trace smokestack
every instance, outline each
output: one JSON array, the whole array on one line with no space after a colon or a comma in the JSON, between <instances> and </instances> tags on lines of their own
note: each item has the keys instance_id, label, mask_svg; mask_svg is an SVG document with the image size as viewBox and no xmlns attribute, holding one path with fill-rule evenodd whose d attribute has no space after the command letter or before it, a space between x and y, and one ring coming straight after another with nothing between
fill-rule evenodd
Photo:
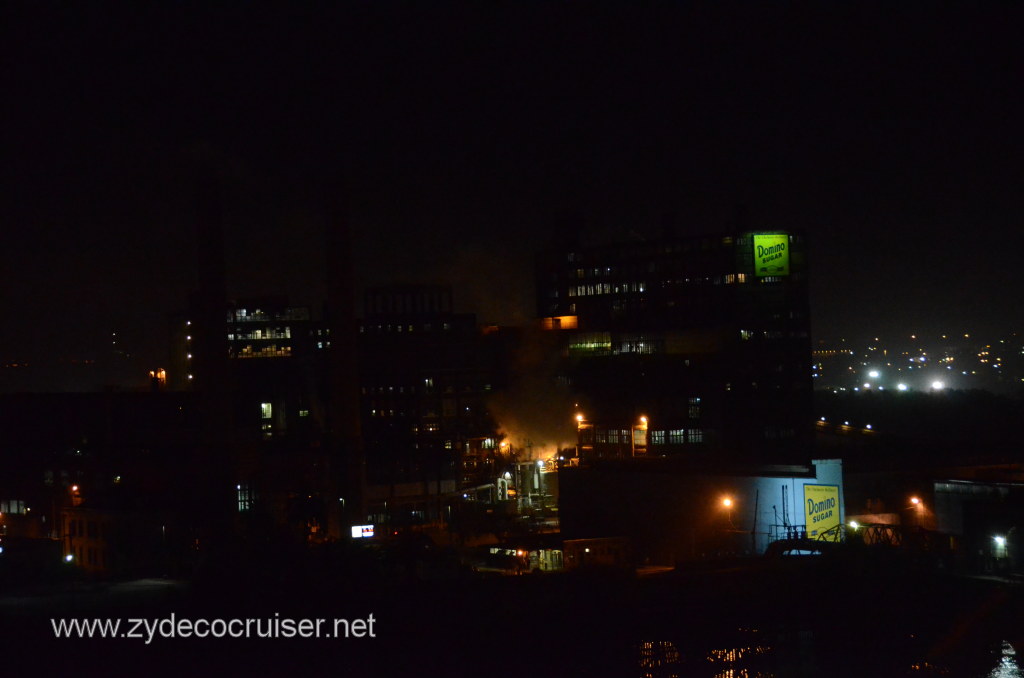
<instances>
[{"instance_id":1,"label":"smokestack","mask_svg":"<svg viewBox=\"0 0 1024 678\"><path fill-rule=\"evenodd\" d=\"M352 240L346 205L341 198L335 196L330 201L326 238L326 264L328 293L327 314L330 343L328 350L329 401L328 406L328 487L334 487L335 495L329 498L333 507L329 512L328 534L333 538L346 537L346 528L354 521L362 521L366 514L365 499L365 460L361 432L357 341Z\"/></svg>"},{"instance_id":2,"label":"smokestack","mask_svg":"<svg viewBox=\"0 0 1024 678\"><path fill-rule=\"evenodd\" d=\"M191 318L194 354L191 384L193 390L206 394L225 391L227 382L227 359L226 288L223 210L220 179L210 167L202 167L199 172L196 188L197 212L195 235L197 249L198 289L192 300L192 313L197 317Z\"/></svg>"},{"instance_id":3,"label":"smokestack","mask_svg":"<svg viewBox=\"0 0 1024 678\"><path fill-rule=\"evenodd\" d=\"M202 158L195 165L195 236L199 288L192 296L189 314L192 358L189 362L190 383L197 394L196 401L199 427L199 444L188 472L189 491L194 493L194 501L186 502L192 508L194 525L200 525L204 537L221 538L230 530L235 486L231 434L233 430L230 378L228 359L223 211L220 177L211 160Z\"/></svg>"}]
</instances>

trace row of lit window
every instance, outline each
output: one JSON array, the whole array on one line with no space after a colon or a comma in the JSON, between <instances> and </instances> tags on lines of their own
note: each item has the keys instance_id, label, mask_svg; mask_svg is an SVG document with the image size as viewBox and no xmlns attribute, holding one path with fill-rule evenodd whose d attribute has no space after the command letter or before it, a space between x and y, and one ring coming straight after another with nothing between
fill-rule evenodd
<instances>
[{"instance_id":1,"label":"row of lit window","mask_svg":"<svg viewBox=\"0 0 1024 678\"><path fill-rule=\"evenodd\" d=\"M268 313L258 309L250 311L247 309L236 309L227 313L227 318L228 322L262 322L295 320L306 321L310 320L309 308L290 308L283 311Z\"/></svg>"},{"instance_id":2,"label":"row of lit window","mask_svg":"<svg viewBox=\"0 0 1024 678\"><path fill-rule=\"evenodd\" d=\"M635 293L637 292L641 293L645 291L645 282L632 282L619 284L605 283L586 285L571 286L568 290L568 297L585 296L592 296L606 294Z\"/></svg>"},{"instance_id":3,"label":"row of lit window","mask_svg":"<svg viewBox=\"0 0 1024 678\"><path fill-rule=\"evenodd\" d=\"M292 350L291 346L282 346L280 347L275 344L257 349L250 345L245 346L235 353L233 357L240 358L259 358L288 357L292 355Z\"/></svg>"},{"instance_id":4,"label":"row of lit window","mask_svg":"<svg viewBox=\"0 0 1024 678\"><path fill-rule=\"evenodd\" d=\"M261 328L245 331L238 331L228 334L229 341L240 340L246 340L285 339L291 339L291 326L267 328Z\"/></svg>"},{"instance_id":5,"label":"row of lit window","mask_svg":"<svg viewBox=\"0 0 1024 678\"><path fill-rule=\"evenodd\" d=\"M374 332L381 332L412 333L417 331L426 332L430 332L434 330L434 325L429 322L419 326L412 324L391 324L359 325L359 333ZM452 328L450 323L445 322L440 324L441 331L448 331Z\"/></svg>"},{"instance_id":6,"label":"row of lit window","mask_svg":"<svg viewBox=\"0 0 1024 678\"><path fill-rule=\"evenodd\" d=\"M765 339L779 339L788 337L793 338L804 338L808 336L807 331L792 331L788 332L780 330L768 330L760 333ZM740 329L740 338L743 340L749 340L755 336L758 332Z\"/></svg>"},{"instance_id":7,"label":"row of lit window","mask_svg":"<svg viewBox=\"0 0 1024 678\"><path fill-rule=\"evenodd\" d=\"M672 445L704 443L704 429L698 428L689 429L655 430L647 432L647 439L650 445ZM631 431L627 429L595 429L597 430L582 430L582 440L584 444L592 442L599 444L630 444ZM644 440L642 429L632 429L633 443L642 445Z\"/></svg>"},{"instance_id":8,"label":"row of lit window","mask_svg":"<svg viewBox=\"0 0 1024 678\"><path fill-rule=\"evenodd\" d=\"M261 420L271 420L273 417L273 407L272 403L266 402L262 402L260 405ZM298 409L298 417L308 417L311 412L307 409Z\"/></svg>"},{"instance_id":9,"label":"row of lit window","mask_svg":"<svg viewBox=\"0 0 1024 678\"><path fill-rule=\"evenodd\" d=\"M13 514L22 515L26 514L26 508L24 500L4 500L0 502L0 514L11 515Z\"/></svg>"}]
</instances>

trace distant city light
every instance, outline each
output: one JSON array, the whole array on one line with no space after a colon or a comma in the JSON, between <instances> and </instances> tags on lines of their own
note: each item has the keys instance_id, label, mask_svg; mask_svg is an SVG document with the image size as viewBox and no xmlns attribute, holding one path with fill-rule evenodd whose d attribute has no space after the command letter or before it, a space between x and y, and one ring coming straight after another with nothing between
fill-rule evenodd
<instances>
[{"instance_id":1,"label":"distant city light","mask_svg":"<svg viewBox=\"0 0 1024 678\"><path fill-rule=\"evenodd\" d=\"M856 531L859 527L859 523L856 521L850 521L849 526L851 528Z\"/></svg>"},{"instance_id":2,"label":"distant city light","mask_svg":"<svg viewBox=\"0 0 1024 678\"><path fill-rule=\"evenodd\" d=\"M897 389L900 391L906 391L908 388L906 384L901 383L897 385Z\"/></svg>"},{"instance_id":3,"label":"distant city light","mask_svg":"<svg viewBox=\"0 0 1024 678\"><path fill-rule=\"evenodd\" d=\"M870 424L866 424L866 429L872 430L872 425Z\"/></svg>"},{"instance_id":4,"label":"distant city light","mask_svg":"<svg viewBox=\"0 0 1024 678\"><path fill-rule=\"evenodd\" d=\"M914 496L910 498L911 503L916 506L920 505L920 500L918 497Z\"/></svg>"},{"instance_id":5,"label":"distant city light","mask_svg":"<svg viewBox=\"0 0 1024 678\"><path fill-rule=\"evenodd\" d=\"M826 418L821 416L820 421L825 422L826 420Z\"/></svg>"},{"instance_id":6,"label":"distant city light","mask_svg":"<svg viewBox=\"0 0 1024 678\"><path fill-rule=\"evenodd\" d=\"M67 562L71 562L73 559L73 555L71 554L67 554L65 557L65 561Z\"/></svg>"},{"instance_id":7,"label":"distant city light","mask_svg":"<svg viewBox=\"0 0 1024 678\"><path fill-rule=\"evenodd\" d=\"M945 386L943 382L941 381L934 381L931 385L932 389L937 390L942 390Z\"/></svg>"},{"instance_id":8,"label":"distant city light","mask_svg":"<svg viewBox=\"0 0 1024 678\"><path fill-rule=\"evenodd\" d=\"M997 546L1002 547L1006 546L1006 538L1003 536L996 536L993 538Z\"/></svg>"},{"instance_id":9,"label":"distant city light","mask_svg":"<svg viewBox=\"0 0 1024 678\"><path fill-rule=\"evenodd\" d=\"M729 508L733 505L733 501L730 497L726 497L722 499L722 503L723 507L728 508Z\"/></svg>"},{"instance_id":10,"label":"distant city light","mask_svg":"<svg viewBox=\"0 0 1024 678\"><path fill-rule=\"evenodd\" d=\"M879 373L877 370L873 370L869 372L869 377L873 378L877 378L879 377Z\"/></svg>"},{"instance_id":11,"label":"distant city light","mask_svg":"<svg viewBox=\"0 0 1024 678\"><path fill-rule=\"evenodd\" d=\"M577 422L583 422L584 420L584 416L581 414L577 414L576 417L575 416Z\"/></svg>"}]
</instances>

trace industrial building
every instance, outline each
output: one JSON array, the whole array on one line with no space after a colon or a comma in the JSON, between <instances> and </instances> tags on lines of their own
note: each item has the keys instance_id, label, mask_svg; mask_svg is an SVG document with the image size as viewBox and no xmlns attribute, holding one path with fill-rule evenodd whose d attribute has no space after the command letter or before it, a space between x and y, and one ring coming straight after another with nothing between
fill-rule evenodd
<instances>
[{"instance_id":1,"label":"industrial building","mask_svg":"<svg viewBox=\"0 0 1024 678\"><path fill-rule=\"evenodd\" d=\"M538 311L543 328L558 334L563 361L560 378L570 386L579 404L580 456L593 458L645 455L685 455L765 462L806 462L811 458L811 357L806 250L803 234L783 231L746 231L732 234L691 237L666 236L659 239L592 246L569 244L548 250L538 269Z\"/></svg>"}]
</instances>

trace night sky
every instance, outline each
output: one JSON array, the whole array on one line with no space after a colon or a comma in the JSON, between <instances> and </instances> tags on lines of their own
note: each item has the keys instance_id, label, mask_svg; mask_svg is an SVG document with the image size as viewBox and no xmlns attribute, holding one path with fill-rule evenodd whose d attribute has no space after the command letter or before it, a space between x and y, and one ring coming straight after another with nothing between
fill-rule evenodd
<instances>
[{"instance_id":1,"label":"night sky","mask_svg":"<svg viewBox=\"0 0 1024 678\"><path fill-rule=\"evenodd\" d=\"M1024 286L1019 254L1024 147L1024 55L1021 6L834 3L661 4L642 8L569 2L471 6L349 4L330 12L296 9L199 11L178 3L64 8L8 3L0 10L3 137L0 361L88 357L103 351L113 330L152 367L166 362L167 313L181 309L196 279L192 191L194 166L213 163L223 172L230 295L285 294L300 304L324 298L323 208L328 195L345 193L355 234L360 285L400 281L451 282L459 307L489 321L516 324L533 316L533 255L571 214L583 217L585 239L655 237L669 214L682 234L731 229L742 213L753 228L802 228L810 237L813 327L816 338L1019 329Z\"/></svg>"}]
</instances>

